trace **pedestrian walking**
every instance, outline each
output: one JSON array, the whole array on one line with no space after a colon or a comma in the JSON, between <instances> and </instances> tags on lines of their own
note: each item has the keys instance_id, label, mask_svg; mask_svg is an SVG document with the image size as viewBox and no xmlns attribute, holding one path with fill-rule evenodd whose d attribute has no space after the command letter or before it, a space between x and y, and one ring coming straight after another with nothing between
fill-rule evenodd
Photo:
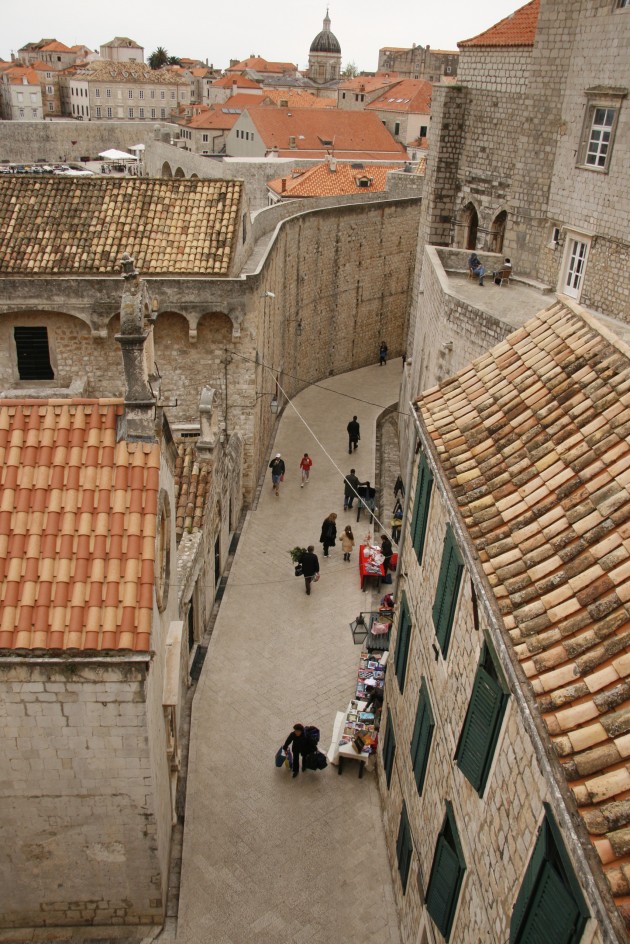
<instances>
[{"instance_id":1,"label":"pedestrian walking","mask_svg":"<svg viewBox=\"0 0 630 944\"><path fill-rule=\"evenodd\" d=\"M306 737L304 725L300 723L296 723L284 743L283 748L285 752L292 746L293 768L293 778L297 777L300 769L300 757L302 757L302 772L305 772L306 768L304 762L306 755L312 753L316 750L316 746L311 739Z\"/></svg>"},{"instance_id":2,"label":"pedestrian walking","mask_svg":"<svg viewBox=\"0 0 630 944\"><path fill-rule=\"evenodd\" d=\"M279 485L282 480L283 482L285 471L285 464L279 452L270 462L269 467L271 469L272 479L272 488L276 496L279 497Z\"/></svg>"},{"instance_id":3,"label":"pedestrian walking","mask_svg":"<svg viewBox=\"0 0 630 944\"><path fill-rule=\"evenodd\" d=\"M357 497L357 490L360 483L358 478L355 473L355 469L353 467L344 480L344 510L352 509L354 497Z\"/></svg>"},{"instance_id":4,"label":"pedestrian walking","mask_svg":"<svg viewBox=\"0 0 630 944\"><path fill-rule=\"evenodd\" d=\"M305 583L306 594L311 595L311 586L317 574L319 576L319 563L317 555L314 552L314 546L309 545L305 553L301 555L299 562L301 565Z\"/></svg>"},{"instance_id":5,"label":"pedestrian walking","mask_svg":"<svg viewBox=\"0 0 630 944\"><path fill-rule=\"evenodd\" d=\"M379 366L384 366L387 362L388 348L386 342L382 341L380 346L379 355Z\"/></svg>"},{"instance_id":6,"label":"pedestrian walking","mask_svg":"<svg viewBox=\"0 0 630 944\"><path fill-rule=\"evenodd\" d=\"M330 513L322 524L320 539L324 549L324 556L329 557L329 548L335 545L337 536L336 521L337 515L334 513Z\"/></svg>"},{"instance_id":7,"label":"pedestrian walking","mask_svg":"<svg viewBox=\"0 0 630 944\"><path fill-rule=\"evenodd\" d=\"M309 457L308 453L304 453L300 463L299 467L301 471L301 487L308 483L309 480L310 470L313 464L312 459Z\"/></svg>"},{"instance_id":8,"label":"pedestrian walking","mask_svg":"<svg viewBox=\"0 0 630 944\"><path fill-rule=\"evenodd\" d=\"M351 553L355 543L353 533L350 525L347 525L344 530L341 537L341 542L343 553L343 557L344 561L350 561Z\"/></svg>"},{"instance_id":9,"label":"pedestrian walking","mask_svg":"<svg viewBox=\"0 0 630 944\"><path fill-rule=\"evenodd\" d=\"M347 430L349 438L349 446L348 451L351 453L358 448L358 444L360 439L360 425L355 414L347 426Z\"/></svg>"}]
</instances>

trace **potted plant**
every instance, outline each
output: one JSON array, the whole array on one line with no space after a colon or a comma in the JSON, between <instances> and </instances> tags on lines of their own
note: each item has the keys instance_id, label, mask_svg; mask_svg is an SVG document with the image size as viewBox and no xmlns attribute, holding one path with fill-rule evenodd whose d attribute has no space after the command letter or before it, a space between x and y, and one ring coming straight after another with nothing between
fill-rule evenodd
<instances>
[{"instance_id":1,"label":"potted plant","mask_svg":"<svg viewBox=\"0 0 630 944\"><path fill-rule=\"evenodd\" d=\"M302 556L302 555L306 553L306 549L302 547L295 546L288 552L294 564L298 564Z\"/></svg>"}]
</instances>

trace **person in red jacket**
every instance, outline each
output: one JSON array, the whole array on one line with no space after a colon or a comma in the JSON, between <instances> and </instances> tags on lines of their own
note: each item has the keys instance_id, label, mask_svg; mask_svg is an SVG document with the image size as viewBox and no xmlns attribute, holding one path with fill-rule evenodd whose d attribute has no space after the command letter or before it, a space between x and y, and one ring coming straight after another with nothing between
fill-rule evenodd
<instances>
[{"instance_id":1,"label":"person in red jacket","mask_svg":"<svg viewBox=\"0 0 630 944\"><path fill-rule=\"evenodd\" d=\"M309 481L310 470L313 464L312 460L309 456L308 453L304 453L300 463L299 467L301 471L301 488Z\"/></svg>"}]
</instances>

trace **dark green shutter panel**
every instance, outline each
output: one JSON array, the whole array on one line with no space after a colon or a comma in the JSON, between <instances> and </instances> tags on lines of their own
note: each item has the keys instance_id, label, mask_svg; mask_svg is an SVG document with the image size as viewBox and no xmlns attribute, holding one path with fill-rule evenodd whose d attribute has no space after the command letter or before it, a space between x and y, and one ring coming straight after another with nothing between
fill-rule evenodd
<instances>
[{"instance_id":1,"label":"dark green shutter panel","mask_svg":"<svg viewBox=\"0 0 630 944\"><path fill-rule=\"evenodd\" d=\"M445 938L448 938L454 912L460 880L460 865L457 855L444 838L439 836L426 899L426 906L434 922Z\"/></svg>"},{"instance_id":2,"label":"dark green shutter panel","mask_svg":"<svg viewBox=\"0 0 630 944\"><path fill-rule=\"evenodd\" d=\"M454 617L463 569L463 565L450 526L447 527L442 558L433 610L433 620L438 640L443 656L446 657L450 640L450 635Z\"/></svg>"},{"instance_id":3,"label":"dark green shutter panel","mask_svg":"<svg viewBox=\"0 0 630 944\"><path fill-rule=\"evenodd\" d=\"M539 878L538 886L520 935L516 938L519 944L572 944L574 934L581 919L580 911L572 896L551 864L545 863Z\"/></svg>"},{"instance_id":4,"label":"dark green shutter panel","mask_svg":"<svg viewBox=\"0 0 630 944\"><path fill-rule=\"evenodd\" d=\"M410 867L413 848L411 841L411 836L408 818L405 804L403 800L396 852L398 865L401 878L402 889L405 894Z\"/></svg>"},{"instance_id":5,"label":"dark green shutter panel","mask_svg":"<svg viewBox=\"0 0 630 944\"><path fill-rule=\"evenodd\" d=\"M395 671L401 693L404 691L411 627L406 599L403 594L396 645L395 664Z\"/></svg>"},{"instance_id":6,"label":"dark green shutter panel","mask_svg":"<svg viewBox=\"0 0 630 944\"><path fill-rule=\"evenodd\" d=\"M533 896L537 881L548 854L548 839L547 824L543 821L539 831L534 850L522 882L513 910L510 927L510 944L515 944L519 938L519 934L529 903Z\"/></svg>"},{"instance_id":7,"label":"dark green shutter panel","mask_svg":"<svg viewBox=\"0 0 630 944\"><path fill-rule=\"evenodd\" d=\"M504 701L504 693L496 681L480 666L477 671L469 704L460 739L457 755L458 766L476 790L481 791L484 786L503 713Z\"/></svg>"},{"instance_id":8,"label":"dark green shutter panel","mask_svg":"<svg viewBox=\"0 0 630 944\"><path fill-rule=\"evenodd\" d=\"M388 711L385 735L383 746L383 763L386 776L387 787L389 788L391 780L396 747L396 743L391 715Z\"/></svg>"},{"instance_id":9,"label":"dark green shutter panel","mask_svg":"<svg viewBox=\"0 0 630 944\"><path fill-rule=\"evenodd\" d=\"M422 794L434 726L434 720L428 695L426 684L423 680L420 692L414 730L411 745L411 756L418 792Z\"/></svg>"},{"instance_id":10,"label":"dark green shutter panel","mask_svg":"<svg viewBox=\"0 0 630 944\"><path fill-rule=\"evenodd\" d=\"M419 467L412 524L412 542L419 563L422 563L425 540L428 518L433 479L424 456L423 455Z\"/></svg>"}]
</instances>

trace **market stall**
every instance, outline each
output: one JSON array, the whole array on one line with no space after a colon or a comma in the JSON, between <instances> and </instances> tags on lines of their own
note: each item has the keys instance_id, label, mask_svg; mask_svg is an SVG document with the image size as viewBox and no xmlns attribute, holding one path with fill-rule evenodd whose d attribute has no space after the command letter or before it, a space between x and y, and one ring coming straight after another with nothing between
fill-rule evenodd
<instances>
[{"instance_id":1,"label":"market stall","mask_svg":"<svg viewBox=\"0 0 630 944\"><path fill-rule=\"evenodd\" d=\"M345 760L359 763L359 778L362 778L364 770L373 766L373 759L377 748L380 719L380 708L369 708L371 689L383 690L388 656L388 651L376 654L364 650L361 654L358 671L355 695L345 710L336 713L331 744L327 756L330 763L338 767L338 774L342 773Z\"/></svg>"}]
</instances>

